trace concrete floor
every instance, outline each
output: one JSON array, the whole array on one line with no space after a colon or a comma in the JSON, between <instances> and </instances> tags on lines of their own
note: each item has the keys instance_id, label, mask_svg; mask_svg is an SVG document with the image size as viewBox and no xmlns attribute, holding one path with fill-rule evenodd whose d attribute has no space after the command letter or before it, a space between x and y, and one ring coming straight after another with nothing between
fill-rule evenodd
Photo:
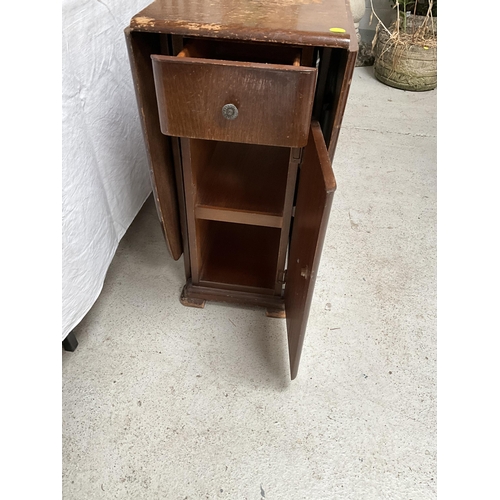
<instances>
[{"instance_id":1,"label":"concrete floor","mask_svg":"<svg viewBox=\"0 0 500 500\"><path fill-rule=\"evenodd\" d=\"M338 186L333 205L298 377L290 383L284 320L267 318L262 310L208 303L204 310L183 307L178 300L183 283L183 264L170 260L150 197L120 244L98 301L75 331L80 344L75 353L63 352L63 497L68 500L113 499L117 498L191 500L225 498L233 500L434 499L436 493L436 92L410 93L390 88L374 80L372 67L356 68L334 165Z\"/></svg>"}]
</instances>

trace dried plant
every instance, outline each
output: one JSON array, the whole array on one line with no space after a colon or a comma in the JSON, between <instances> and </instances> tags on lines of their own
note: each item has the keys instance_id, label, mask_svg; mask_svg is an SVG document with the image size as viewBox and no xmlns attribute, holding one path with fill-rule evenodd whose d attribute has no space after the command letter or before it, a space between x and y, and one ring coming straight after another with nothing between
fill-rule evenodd
<instances>
[{"instance_id":1,"label":"dried plant","mask_svg":"<svg viewBox=\"0 0 500 500\"><path fill-rule=\"evenodd\" d=\"M394 7L397 11L397 21L387 28L375 11L373 4L373 0L370 0L372 11L381 26L387 34L392 45L402 48L413 45L417 45L426 48L433 48L437 46L437 32L433 12L436 12L436 8L437 0L392 0ZM373 41L374 48L378 35L378 28ZM425 14L421 16L416 13L422 13L423 6Z\"/></svg>"}]
</instances>

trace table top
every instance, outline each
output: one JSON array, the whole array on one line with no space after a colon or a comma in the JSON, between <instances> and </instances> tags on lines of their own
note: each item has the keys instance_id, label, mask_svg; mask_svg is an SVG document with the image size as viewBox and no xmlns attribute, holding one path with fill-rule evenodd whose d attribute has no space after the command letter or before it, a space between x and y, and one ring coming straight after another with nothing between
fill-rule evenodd
<instances>
[{"instance_id":1,"label":"table top","mask_svg":"<svg viewBox=\"0 0 500 500\"><path fill-rule=\"evenodd\" d=\"M135 31L155 32L177 34L188 36L201 36L256 41L345 48L351 51L357 50L357 42L348 0L156 0L131 19L130 28Z\"/></svg>"}]
</instances>

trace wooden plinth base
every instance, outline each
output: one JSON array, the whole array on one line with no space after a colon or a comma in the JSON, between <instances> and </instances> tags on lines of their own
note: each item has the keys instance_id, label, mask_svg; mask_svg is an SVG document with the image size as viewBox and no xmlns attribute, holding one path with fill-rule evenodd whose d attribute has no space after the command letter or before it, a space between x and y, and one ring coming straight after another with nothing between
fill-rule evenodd
<instances>
[{"instance_id":1,"label":"wooden plinth base","mask_svg":"<svg viewBox=\"0 0 500 500\"><path fill-rule=\"evenodd\" d=\"M284 319L286 318L286 314L284 309L273 309L267 308L266 311L266 316L269 317L273 318Z\"/></svg>"},{"instance_id":2,"label":"wooden plinth base","mask_svg":"<svg viewBox=\"0 0 500 500\"><path fill-rule=\"evenodd\" d=\"M264 295L253 293L197 286L189 282L184 287L181 294L180 301L183 305L191 307L204 308L206 300L231 303L238 303L243 305L263 307L266 308L266 316L276 318L285 318L284 301L282 297L278 297L271 295Z\"/></svg>"},{"instance_id":3,"label":"wooden plinth base","mask_svg":"<svg viewBox=\"0 0 500 500\"><path fill-rule=\"evenodd\" d=\"M180 301L182 305L189 307L201 308L202 310L205 306L206 302L206 300L198 298L190 297L187 296L186 291L186 286L184 286L180 297Z\"/></svg>"}]
</instances>

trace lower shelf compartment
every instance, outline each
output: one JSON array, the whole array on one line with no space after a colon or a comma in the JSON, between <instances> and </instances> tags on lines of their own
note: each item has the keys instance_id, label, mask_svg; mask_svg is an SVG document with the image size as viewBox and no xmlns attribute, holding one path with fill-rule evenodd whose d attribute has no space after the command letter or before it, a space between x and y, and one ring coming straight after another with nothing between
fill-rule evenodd
<instances>
[{"instance_id":1,"label":"lower shelf compartment","mask_svg":"<svg viewBox=\"0 0 500 500\"><path fill-rule=\"evenodd\" d=\"M197 220L198 240L200 244L200 271L199 275L200 283L209 284L209 283L231 285L261 289L267 289L272 293L276 284L278 255L280 240L280 229L269 227L205 220Z\"/></svg>"}]
</instances>

